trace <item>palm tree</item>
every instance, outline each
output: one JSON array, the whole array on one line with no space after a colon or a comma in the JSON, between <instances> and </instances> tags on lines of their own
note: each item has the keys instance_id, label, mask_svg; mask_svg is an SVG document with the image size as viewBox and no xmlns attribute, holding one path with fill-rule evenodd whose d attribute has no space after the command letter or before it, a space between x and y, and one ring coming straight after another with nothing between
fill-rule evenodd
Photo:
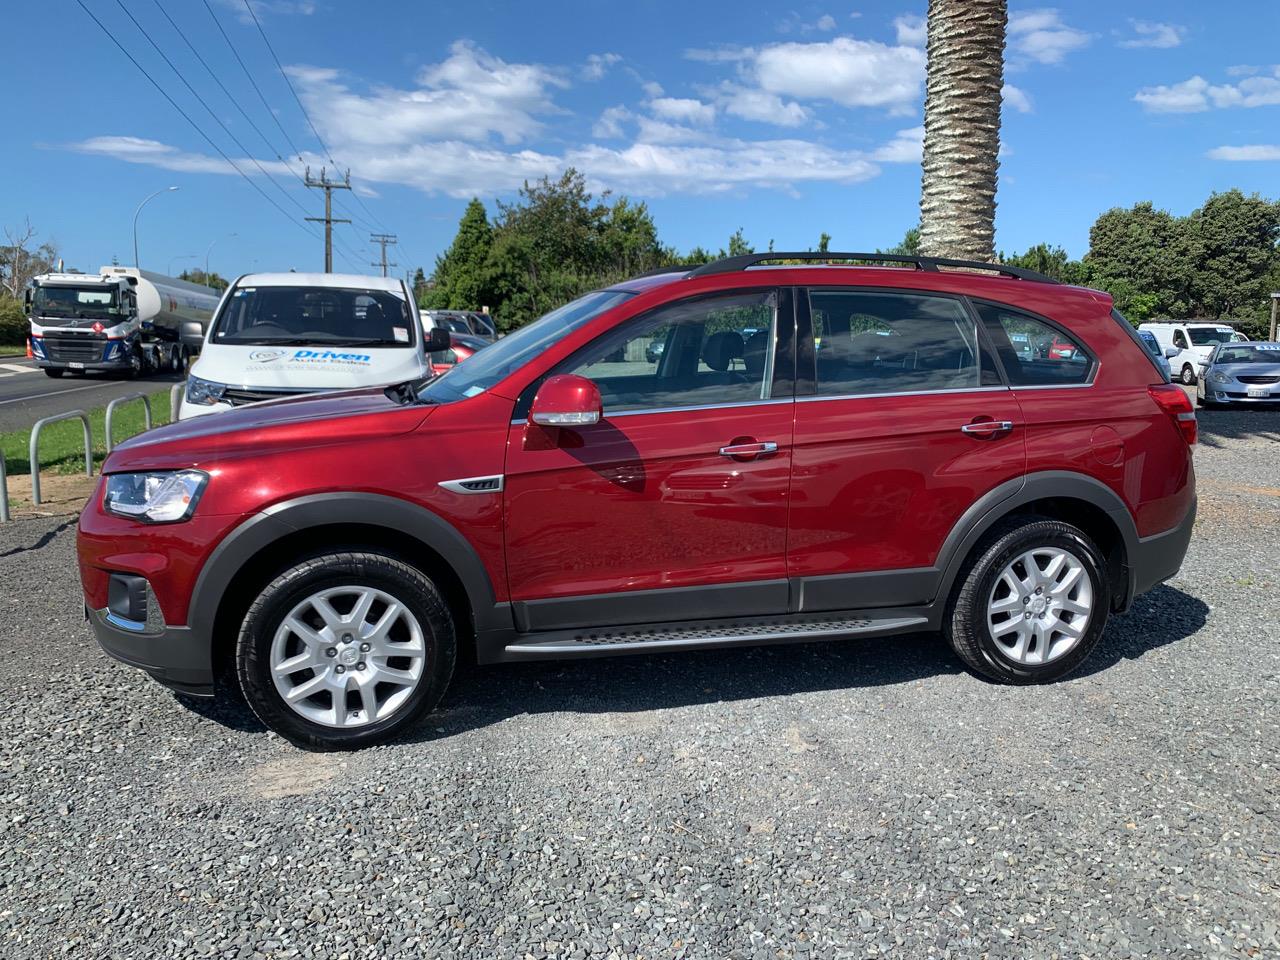
<instances>
[{"instance_id":1,"label":"palm tree","mask_svg":"<svg viewBox=\"0 0 1280 960\"><path fill-rule=\"evenodd\" d=\"M929 0L924 145L921 205L920 248L927 255L986 261L994 258L994 227L1007 5L1005 0Z\"/></svg>"}]
</instances>

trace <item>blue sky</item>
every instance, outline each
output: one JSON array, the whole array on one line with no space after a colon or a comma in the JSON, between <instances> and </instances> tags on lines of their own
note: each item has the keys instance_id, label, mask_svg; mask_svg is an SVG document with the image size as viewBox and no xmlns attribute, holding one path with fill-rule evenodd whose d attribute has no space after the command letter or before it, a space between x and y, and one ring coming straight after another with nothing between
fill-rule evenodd
<instances>
[{"instance_id":1,"label":"blue sky","mask_svg":"<svg viewBox=\"0 0 1280 960\"><path fill-rule=\"evenodd\" d=\"M647 201L666 243L719 248L739 225L753 244L805 250L826 230L835 249L869 249L894 243L917 218L924 68L922 0L858 3L492 2L442 4L385 0L250 0L330 155L350 170L361 196L337 195L355 225L339 227L338 270L367 269L370 229L398 233L400 271L430 264L449 241L468 197L508 198L521 181L577 165L593 186ZM149 191L177 185L143 210L139 229L143 266L161 271L200 265L212 242L211 267L225 274L268 269L319 269L323 247L300 218L320 213L321 195L298 184L301 167L328 161L240 0L207 0L273 112L261 103L201 0L162 0L239 108L221 91L152 0L83 0L212 139L285 213L272 206L177 113L73 0L28 0L6 19L14 43L0 68L12 118L1 159L0 223L11 228L28 217L43 238L56 238L69 264L91 270L115 257L132 262L132 211ZM1088 3L1011 6L996 245L1011 252L1045 240L1083 255L1090 225L1101 210L1146 199L1181 214L1215 191L1235 187L1280 198L1280 6L1273 1ZM192 96L121 9L121 3L155 39L202 99ZM238 147L201 104L201 99L241 143Z\"/></svg>"}]
</instances>

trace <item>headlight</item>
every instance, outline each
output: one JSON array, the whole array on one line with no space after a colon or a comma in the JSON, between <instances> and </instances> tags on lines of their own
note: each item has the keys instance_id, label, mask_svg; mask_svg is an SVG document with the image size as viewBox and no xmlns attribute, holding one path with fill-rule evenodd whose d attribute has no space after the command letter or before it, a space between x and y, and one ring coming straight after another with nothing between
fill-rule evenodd
<instances>
[{"instance_id":1,"label":"headlight","mask_svg":"<svg viewBox=\"0 0 1280 960\"><path fill-rule=\"evenodd\" d=\"M191 517L209 477L201 471L183 470L107 475L103 507L109 513L151 523L171 523L185 520Z\"/></svg>"},{"instance_id":2,"label":"headlight","mask_svg":"<svg viewBox=\"0 0 1280 960\"><path fill-rule=\"evenodd\" d=\"M226 388L225 384L204 380L194 376L189 376L187 381L186 398L188 402L197 405L212 405L220 402Z\"/></svg>"},{"instance_id":3,"label":"headlight","mask_svg":"<svg viewBox=\"0 0 1280 960\"><path fill-rule=\"evenodd\" d=\"M1222 384L1230 383L1232 379L1228 374L1222 371L1215 370L1210 373L1209 378L1212 382Z\"/></svg>"}]
</instances>

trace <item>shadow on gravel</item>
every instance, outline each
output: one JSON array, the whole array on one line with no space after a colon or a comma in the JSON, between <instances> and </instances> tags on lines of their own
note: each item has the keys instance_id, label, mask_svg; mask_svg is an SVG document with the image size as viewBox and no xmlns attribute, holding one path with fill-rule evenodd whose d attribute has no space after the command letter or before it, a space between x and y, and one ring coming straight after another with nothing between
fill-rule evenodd
<instances>
[{"instance_id":1,"label":"shadow on gravel","mask_svg":"<svg viewBox=\"0 0 1280 960\"><path fill-rule=\"evenodd\" d=\"M481 728L527 713L562 712L595 713L651 711L706 703L756 699L861 687L905 685L934 676L960 673L963 669L939 634L915 634L897 637L568 661L459 668L441 707L398 743L423 742ZM1197 598L1163 584L1140 598L1130 612L1112 619L1098 648L1074 678L1089 676L1194 634L1205 624L1209 608ZM238 732L261 733L266 729L238 697L220 696L215 700L177 696L179 703L203 717Z\"/></svg>"},{"instance_id":2,"label":"shadow on gravel","mask_svg":"<svg viewBox=\"0 0 1280 960\"><path fill-rule=\"evenodd\" d=\"M1225 441L1258 438L1280 443L1280 403L1267 408L1239 409L1197 409L1198 433L1198 442L1211 447L1222 447Z\"/></svg>"}]
</instances>

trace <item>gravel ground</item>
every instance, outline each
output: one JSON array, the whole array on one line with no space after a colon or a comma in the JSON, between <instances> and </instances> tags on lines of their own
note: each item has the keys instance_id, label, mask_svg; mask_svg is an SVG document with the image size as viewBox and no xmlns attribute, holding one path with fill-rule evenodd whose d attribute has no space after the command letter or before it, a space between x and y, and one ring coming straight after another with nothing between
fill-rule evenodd
<instances>
[{"instance_id":1,"label":"gravel ground","mask_svg":"<svg viewBox=\"0 0 1280 960\"><path fill-rule=\"evenodd\" d=\"M66 519L21 521L0 528L0 567L9 619L0 636L0 892L0 956L421 958L1135 957L1280 956L1280 738L1275 727L1280 664L1274 599L1280 547L1280 412L1207 413L1202 418L1200 523L1183 573L1116 620L1084 672L1052 688L999 688L963 672L935 637L472 670L458 679L443 710L406 742L347 756L301 754L233 706L194 708L98 652L80 617L72 527Z\"/></svg>"}]
</instances>

